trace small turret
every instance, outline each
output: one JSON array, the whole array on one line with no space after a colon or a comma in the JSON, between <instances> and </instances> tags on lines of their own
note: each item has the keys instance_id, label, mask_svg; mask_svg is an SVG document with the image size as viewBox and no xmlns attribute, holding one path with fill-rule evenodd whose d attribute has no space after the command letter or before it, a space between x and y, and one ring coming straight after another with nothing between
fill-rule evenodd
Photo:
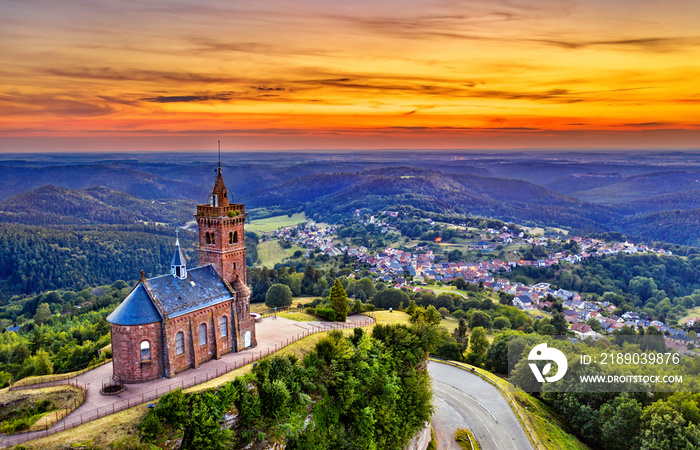
<instances>
[{"instance_id":1,"label":"small turret","mask_svg":"<svg viewBox=\"0 0 700 450\"><path fill-rule=\"evenodd\" d=\"M186 279L187 277L186 261L183 253L180 247L179 240L179 235L176 237L175 252L171 261L171 274L176 277L182 279Z\"/></svg>"},{"instance_id":2,"label":"small turret","mask_svg":"<svg viewBox=\"0 0 700 450\"><path fill-rule=\"evenodd\" d=\"M210 197L210 206L215 207L229 207L229 201L227 195L227 190L224 184L220 165L217 170L217 178L212 193Z\"/></svg>"}]
</instances>

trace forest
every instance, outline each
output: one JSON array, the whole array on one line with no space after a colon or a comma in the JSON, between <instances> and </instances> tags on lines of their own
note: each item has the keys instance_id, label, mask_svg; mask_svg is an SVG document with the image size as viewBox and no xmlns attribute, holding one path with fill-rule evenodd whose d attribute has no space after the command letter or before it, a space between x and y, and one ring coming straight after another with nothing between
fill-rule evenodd
<instances>
[{"instance_id":1,"label":"forest","mask_svg":"<svg viewBox=\"0 0 700 450\"><path fill-rule=\"evenodd\" d=\"M111 285L94 288L87 288L81 291L53 291L12 301L8 304L0 307L0 386L5 387L11 379L15 381L29 376L71 372L85 368L90 365L111 358L111 351L104 349L110 345L110 330L105 318L127 296L131 289L126 282L119 280ZM16 331L9 331L11 324L16 324Z\"/></svg>"},{"instance_id":2,"label":"forest","mask_svg":"<svg viewBox=\"0 0 700 450\"><path fill-rule=\"evenodd\" d=\"M92 286L112 283L116 280L136 280L143 269L149 277L169 272L174 246L175 234L173 229L150 225L122 225L66 228L61 230L21 225L0 224L0 305L15 295L24 295L65 288L80 290ZM198 261L194 247L195 233L181 232L179 236L189 261Z\"/></svg>"},{"instance_id":3,"label":"forest","mask_svg":"<svg viewBox=\"0 0 700 450\"><path fill-rule=\"evenodd\" d=\"M186 395L179 391L166 394L140 424L145 442L161 445L172 439L182 439L182 449L243 448L252 444L280 442L290 449L401 449L430 419L432 413L430 381L425 365L425 358L435 345L435 326L376 325L370 336L358 327L348 338L339 331L333 331L323 338L301 359L283 355L265 358L254 367L252 373L238 378L213 391Z\"/></svg>"}]
</instances>

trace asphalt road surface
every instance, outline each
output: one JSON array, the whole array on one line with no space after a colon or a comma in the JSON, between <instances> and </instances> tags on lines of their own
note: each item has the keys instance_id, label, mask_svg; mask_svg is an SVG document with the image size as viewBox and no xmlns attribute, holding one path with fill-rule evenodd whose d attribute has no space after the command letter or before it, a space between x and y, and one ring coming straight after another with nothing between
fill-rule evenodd
<instances>
[{"instance_id":1,"label":"asphalt road surface","mask_svg":"<svg viewBox=\"0 0 700 450\"><path fill-rule=\"evenodd\" d=\"M438 450L461 450L454 438L455 431L460 428L470 428L483 450L505 450L509 449L520 450L533 448L524 430L501 391L478 376L450 365L430 361L428 367L433 382L434 398L433 396L434 413L432 423L438 442Z\"/></svg>"}]
</instances>

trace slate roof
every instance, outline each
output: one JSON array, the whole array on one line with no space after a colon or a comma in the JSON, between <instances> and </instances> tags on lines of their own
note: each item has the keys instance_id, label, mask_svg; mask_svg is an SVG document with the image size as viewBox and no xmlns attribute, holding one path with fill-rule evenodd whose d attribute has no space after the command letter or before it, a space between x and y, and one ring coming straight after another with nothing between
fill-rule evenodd
<instances>
[{"instance_id":1,"label":"slate roof","mask_svg":"<svg viewBox=\"0 0 700 450\"><path fill-rule=\"evenodd\" d=\"M234 298L211 264L188 270L186 279L180 279L171 275L165 275L149 279L145 281L170 318L176 317L229 300ZM120 325L141 325L161 321L161 316L142 282L137 287L107 318L108 322Z\"/></svg>"},{"instance_id":2,"label":"slate roof","mask_svg":"<svg viewBox=\"0 0 700 450\"><path fill-rule=\"evenodd\" d=\"M150 298L143 285L139 284L126 298L106 319L109 322L118 325L124 325L126 326L147 324L161 321L161 316Z\"/></svg>"},{"instance_id":3,"label":"slate roof","mask_svg":"<svg viewBox=\"0 0 700 450\"><path fill-rule=\"evenodd\" d=\"M165 275L147 280L152 290L170 318L178 316L232 299L233 296L211 264L188 270L186 279L180 279L171 275Z\"/></svg>"}]
</instances>

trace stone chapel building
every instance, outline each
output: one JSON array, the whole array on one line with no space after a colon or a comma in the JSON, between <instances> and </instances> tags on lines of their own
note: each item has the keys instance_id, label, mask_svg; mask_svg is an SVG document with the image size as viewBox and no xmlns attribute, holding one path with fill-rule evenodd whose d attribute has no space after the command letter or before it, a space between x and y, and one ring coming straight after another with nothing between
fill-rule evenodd
<instances>
[{"instance_id":1,"label":"stone chapel building","mask_svg":"<svg viewBox=\"0 0 700 450\"><path fill-rule=\"evenodd\" d=\"M128 296L107 318L111 331L114 377L126 383L144 382L164 377L173 377L178 373L230 352L236 352L256 345L255 322L249 311L250 291L246 284L246 250L244 240L245 209L243 204L230 203L219 165L217 177L208 205L197 205L196 219L199 227L199 267L188 268L177 238L170 274L146 279L142 270L140 280Z\"/></svg>"}]
</instances>

